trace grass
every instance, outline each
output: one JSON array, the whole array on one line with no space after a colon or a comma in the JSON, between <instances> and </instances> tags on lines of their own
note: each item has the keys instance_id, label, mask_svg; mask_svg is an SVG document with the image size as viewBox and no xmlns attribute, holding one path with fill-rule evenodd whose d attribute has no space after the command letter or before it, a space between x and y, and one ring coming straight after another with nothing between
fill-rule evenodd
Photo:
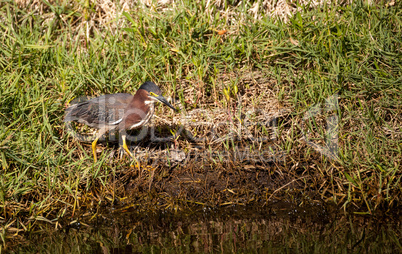
<instances>
[{"instance_id":1,"label":"grass","mask_svg":"<svg viewBox=\"0 0 402 254\"><path fill-rule=\"evenodd\" d=\"M330 202L359 213L372 214L376 212L393 213L401 203L402 119L401 91L402 77L401 1L396 1L394 5L378 4L325 5L313 8L303 7L286 21L272 17L261 7L256 16L249 12L251 4L219 6L185 1L172 8L168 5L148 7L139 3L105 21L99 17L99 6L71 6L67 4L43 2L41 16L32 8L19 7L12 2L0 3L1 34L0 53L0 160L0 220L3 225L0 232L4 246L9 232L32 231L39 220L55 222L68 215L74 217L83 210L120 203L149 209L157 203L159 208L185 209L189 203L216 206L235 203L250 204L257 201L266 204L273 200L292 197L299 205L309 200ZM168 150L173 147L187 154L186 160L179 163L162 159L149 161L156 170L145 171L143 179L135 176L127 157L121 160L113 155L117 147L107 146L99 156L99 162L93 163L90 147L72 138L64 129L63 116L65 107L73 98L120 92L134 92L144 80L152 80L161 85L166 94L178 99L182 112L179 116L161 106L157 108L156 129L158 135L171 135L169 130L178 131L184 123L186 132L168 142L135 148L137 154ZM238 147L255 153L271 151L273 157L278 157L277 150L286 154L275 162L242 160L235 156ZM334 142L328 142L338 150L335 161L321 154L329 140L328 130L335 130ZM266 137L275 130L276 136L273 142L257 140L252 142L235 128L240 123L253 137ZM335 93L338 102L327 110L312 113L313 106L323 109ZM221 187L215 187L208 176L218 180L227 177ZM191 142L191 134L195 138L208 138L200 142ZM134 192L126 192L127 186L134 186ZM186 121L186 114L197 121ZM335 126L330 126L328 119L333 119ZM214 126L215 136L209 136ZM245 128L246 119L252 124ZM260 192L254 193L254 184Z\"/></svg>"}]
</instances>

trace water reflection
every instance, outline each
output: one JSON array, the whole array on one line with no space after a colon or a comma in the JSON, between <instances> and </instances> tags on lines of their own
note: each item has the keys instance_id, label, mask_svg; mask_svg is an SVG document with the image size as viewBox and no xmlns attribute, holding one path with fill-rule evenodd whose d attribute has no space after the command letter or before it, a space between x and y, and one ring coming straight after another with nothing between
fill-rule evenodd
<instances>
[{"instance_id":1,"label":"water reflection","mask_svg":"<svg viewBox=\"0 0 402 254\"><path fill-rule=\"evenodd\" d=\"M184 214L165 212L149 214L139 214L135 212L117 213L110 212L99 216L96 220L77 223L65 226L63 230L56 231L49 229L30 235L26 243L16 249L20 252L72 253L216 253L242 253L246 252L257 253L358 253L391 253L402 252L402 229L400 221L393 221L389 219L381 221L366 217L332 215L328 214L320 214L315 210L304 210L300 211L285 209L278 210L266 209L250 209L244 208L240 210L236 208L226 211L218 210L206 212L202 211Z\"/></svg>"}]
</instances>

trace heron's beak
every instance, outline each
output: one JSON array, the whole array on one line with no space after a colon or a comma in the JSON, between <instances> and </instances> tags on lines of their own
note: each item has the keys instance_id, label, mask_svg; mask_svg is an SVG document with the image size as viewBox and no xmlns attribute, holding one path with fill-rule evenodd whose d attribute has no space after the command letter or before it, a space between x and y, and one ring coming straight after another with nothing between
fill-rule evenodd
<instances>
[{"instance_id":1,"label":"heron's beak","mask_svg":"<svg viewBox=\"0 0 402 254\"><path fill-rule=\"evenodd\" d=\"M172 105L161 95L160 95L156 97L155 98L164 104L168 106L177 112L178 110Z\"/></svg>"}]
</instances>

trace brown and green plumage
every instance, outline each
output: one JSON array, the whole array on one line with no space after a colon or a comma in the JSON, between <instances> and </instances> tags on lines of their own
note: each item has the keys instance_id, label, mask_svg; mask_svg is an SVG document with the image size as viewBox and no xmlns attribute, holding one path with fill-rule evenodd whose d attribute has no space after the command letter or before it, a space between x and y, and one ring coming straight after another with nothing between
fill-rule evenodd
<instances>
[{"instance_id":1,"label":"brown and green plumage","mask_svg":"<svg viewBox=\"0 0 402 254\"><path fill-rule=\"evenodd\" d=\"M139 88L134 96L126 93L108 94L97 97L90 100L74 104L67 108L64 121L67 122L76 121L87 125L100 130L92 143L92 148L95 162L97 160L96 151L96 145L99 138L108 131L119 131L123 141L123 147L128 154L133 157L126 144L126 130L139 128L148 122L154 113L154 102L159 101L173 109L176 110L162 95L160 88L153 82L147 81Z\"/></svg>"}]
</instances>

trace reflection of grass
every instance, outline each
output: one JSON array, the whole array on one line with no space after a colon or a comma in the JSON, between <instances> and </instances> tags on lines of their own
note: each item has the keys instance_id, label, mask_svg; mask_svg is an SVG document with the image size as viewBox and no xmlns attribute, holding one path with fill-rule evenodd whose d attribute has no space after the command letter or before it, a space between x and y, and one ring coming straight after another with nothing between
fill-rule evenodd
<instances>
[{"instance_id":1,"label":"reflection of grass","mask_svg":"<svg viewBox=\"0 0 402 254\"><path fill-rule=\"evenodd\" d=\"M258 20L248 14L246 5L224 9L213 6L200 8L199 4L177 4L173 7L165 6L161 9L134 5L132 10L105 24L89 15L83 20L84 12L95 13L88 5L80 12L64 6L43 6L41 15L28 8L20 9L10 3L1 4L0 85L0 159L2 170L0 177L0 221L8 228L31 230L35 225L26 218L53 219L76 213L81 208L98 206L132 198L141 205L157 200L164 206L169 202L178 202L175 198L214 205L230 202L247 203L267 197L275 198L281 192L294 198L294 192L320 194L309 198L317 198L370 212L380 207L392 207L399 202L402 192L400 165L401 159L401 45L400 0L393 6L336 6L302 12L292 16L287 24L260 13ZM271 113L278 119L275 144L268 147L287 152L283 162L244 166L241 161L220 161L219 156L195 161L187 160L172 169L163 164L154 175L139 180L126 158L120 160L104 150L98 163L93 164L89 147L69 137L64 130L63 117L65 105L76 96L123 92L134 92L141 82L150 79L160 84L167 94L179 98L183 112L190 114L200 108L214 112L228 112L221 119L230 126L238 126L244 119L240 113L247 115L249 120L268 121L264 116ZM248 138L236 133L240 139L222 139L221 143L207 140L201 145L190 143L184 134L162 148L175 147L194 154L194 149L228 150L233 152L238 144L253 150L261 149L266 143L250 143ZM306 144L303 134L310 130L310 139L320 145L325 144L325 118L336 113L339 120L339 162L331 161ZM203 174L204 170L214 170L223 173L212 174L222 186L208 185L212 179L204 177L200 186L182 187L180 180L166 188L162 183L176 173ZM313 105L325 105L325 99L334 94L338 95L339 111L319 114L302 122L305 115ZM258 137L272 135L271 126L249 125L247 131ZM156 114L180 127L181 120L168 109L158 107ZM193 135L208 136L208 128L198 125L188 129ZM148 195L148 181L152 182L159 195ZM259 192L252 189L253 179L260 179ZM295 179L303 179L278 191L274 191ZM127 185L140 192L127 192ZM250 172L255 178L241 179ZM221 124L216 130L226 134ZM82 23L89 18L88 29ZM229 193L223 189L235 190Z\"/></svg>"},{"instance_id":2,"label":"reflection of grass","mask_svg":"<svg viewBox=\"0 0 402 254\"><path fill-rule=\"evenodd\" d=\"M94 227L89 227L84 223L85 217L78 223L72 223L59 231L46 227L36 234L29 235L29 242L16 246L17 252L27 253L58 253L62 250L69 253L85 252L90 253L147 253L151 252L176 253L180 252L207 253L213 253L218 250L224 253L232 252L239 253L286 253L290 250L297 250L297 253L330 253L335 249L342 253L360 253L366 250L376 253L398 253L401 248L400 242L401 226L386 221L370 220L355 216L341 216L332 213L328 214L324 207L316 205L302 209L298 206L283 202L280 209L268 208L257 209L233 206L218 210L200 209L193 211L191 215L179 213L172 214L166 212L139 214L130 212L117 215L115 211L106 212L105 219L97 221Z\"/></svg>"}]
</instances>

